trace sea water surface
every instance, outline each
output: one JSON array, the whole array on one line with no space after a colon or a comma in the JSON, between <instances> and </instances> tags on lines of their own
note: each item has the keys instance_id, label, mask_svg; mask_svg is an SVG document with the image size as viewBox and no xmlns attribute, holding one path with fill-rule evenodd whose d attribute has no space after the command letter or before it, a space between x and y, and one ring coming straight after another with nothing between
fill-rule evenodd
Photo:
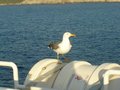
<instances>
[{"instance_id":1,"label":"sea water surface","mask_svg":"<svg viewBox=\"0 0 120 90\"><path fill-rule=\"evenodd\" d=\"M0 6L0 60L7 61L11 61L17 64L19 70L19 74L20 82L22 85L28 72L32 66L40 60L46 58L54 58L57 56L56 55L52 50L48 49L48 45L51 41L55 41L61 39L64 32L68 31L77 35L75 38L71 38L71 41L73 46L71 52L70 52L65 56L73 60L85 60L93 64L97 64L98 65L104 63L111 62L116 63L120 63L120 3L81 3L77 4L67 4L57 5L59 4L53 5L31 5L9 6ZM11 87L13 86L12 75L12 70L8 68L6 68L0 67L0 86L4 86Z\"/></svg>"}]
</instances>

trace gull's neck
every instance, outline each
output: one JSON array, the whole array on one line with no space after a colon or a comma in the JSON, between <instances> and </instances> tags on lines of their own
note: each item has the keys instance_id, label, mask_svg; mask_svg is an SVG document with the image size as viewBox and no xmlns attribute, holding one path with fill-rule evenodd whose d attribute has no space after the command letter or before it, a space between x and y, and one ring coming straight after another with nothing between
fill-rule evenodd
<instances>
[{"instance_id":1,"label":"gull's neck","mask_svg":"<svg viewBox=\"0 0 120 90\"><path fill-rule=\"evenodd\" d=\"M66 37L64 35L61 43L63 43L68 44L66 43L70 44L70 42L69 37Z\"/></svg>"}]
</instances>

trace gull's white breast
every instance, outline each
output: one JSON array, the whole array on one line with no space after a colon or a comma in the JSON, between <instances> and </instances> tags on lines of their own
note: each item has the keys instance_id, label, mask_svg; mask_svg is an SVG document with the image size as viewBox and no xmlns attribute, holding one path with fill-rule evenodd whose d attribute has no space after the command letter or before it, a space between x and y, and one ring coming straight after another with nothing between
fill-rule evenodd
<instances>
[{"instance_id":1,"label":"gull's white breast","mask_svg":"<svg viewBox=\"0 0 120 90\"><path fill-rule=\"evenodd\" d=\"M54 51L57 52L59 54L65 54L69 52L72 46L70 43L66 43L64 42L59 44L59 48Z\"/></svg>"}]
</instances>

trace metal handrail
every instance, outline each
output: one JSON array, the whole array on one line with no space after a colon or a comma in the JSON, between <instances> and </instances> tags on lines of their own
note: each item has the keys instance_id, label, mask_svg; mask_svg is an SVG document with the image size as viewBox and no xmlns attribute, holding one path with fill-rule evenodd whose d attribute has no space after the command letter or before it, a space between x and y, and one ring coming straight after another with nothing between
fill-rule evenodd
<instances>
[{"instance_id":1,"label":"metal handrail","mask_svg":"<svg viewBox=\"0 0 120 90\"><path fill-rule=\"evenodd\" d=\"M14 88L17 88L19 85L19 80L18 76L19 78L18 73L18 69L16 64L12 62L2 61L0 61L0 66L9 67L11 67L13 71L13 75L14 83Z\"/></svg>"},{"instance_id":2,"label":"metal handrail","mask_svg":"<svg viewBox=\"0 0 120 90\"><path fill-rule=\"evenodd\" d=\"M120 70L108 70L108 72L107 70L103 76L103 81L104 89L102 90L108 90L108 86L110 81L110 79L109 79L111 75L120 75Z\"/></svg>"}]
</instances>

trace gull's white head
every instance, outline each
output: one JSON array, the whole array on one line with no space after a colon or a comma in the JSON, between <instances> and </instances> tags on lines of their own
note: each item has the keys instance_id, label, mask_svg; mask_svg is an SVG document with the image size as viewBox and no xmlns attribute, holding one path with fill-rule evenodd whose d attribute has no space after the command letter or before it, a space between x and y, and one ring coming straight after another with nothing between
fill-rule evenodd
<instances>
[{"instance_id":1,"label":"gull's white head","mask_svg":"<svg viewBox=\"0 0 120 90\"><path fill-rule=\"evenodd\" d=\"M69 32L65 32L63 36L64 37L66 38L75 37L76 35Z\"/></svg>"}]
</instances>

